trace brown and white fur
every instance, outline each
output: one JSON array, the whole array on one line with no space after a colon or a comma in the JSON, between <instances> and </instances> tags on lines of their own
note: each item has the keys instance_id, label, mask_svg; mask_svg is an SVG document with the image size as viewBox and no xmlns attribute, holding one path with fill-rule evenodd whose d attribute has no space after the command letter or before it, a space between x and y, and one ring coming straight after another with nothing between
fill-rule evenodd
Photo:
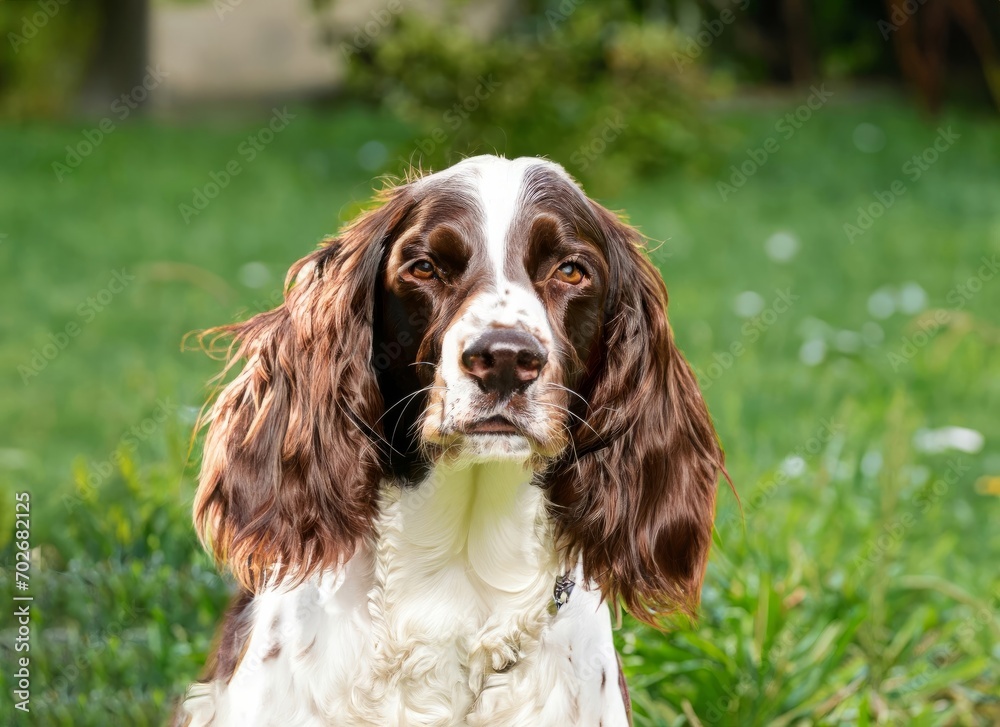
<instances>
[{"instance_id":1,"label":"brown and white fur","mask_svg":"<svg viewBox=\"0 0 1000 727\"><path fill-rule=\"evenodd\" d=\"M664 613L696 610L711 537L717 476L723 468L723 455L692 372L674 345L666 316L666 290L634 230L587 197L561 167L542 159L481 156L387 190L383 202L291 268L282 306L221 330L233 343L230 366L247 361L212 407L194 516L201 536L241 586L204 679L191 687L178 715L178 724L215 727L355 725L388 726L555 726L620 727L630 722L630 705L612 639L609 604L624 603L633 616L654 625ZM568 573L576 585L563 606L552 603L556 581Z\"/></svg>"}]
</instances>

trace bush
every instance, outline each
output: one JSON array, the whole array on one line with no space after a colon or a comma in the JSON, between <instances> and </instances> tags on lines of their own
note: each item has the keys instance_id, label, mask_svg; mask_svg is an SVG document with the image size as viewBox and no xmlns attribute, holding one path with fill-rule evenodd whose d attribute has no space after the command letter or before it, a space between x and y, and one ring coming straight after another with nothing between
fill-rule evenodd
<instances>
[{"instance_id":1,"label":"bush","mask_svg":"<svg viewBox=\"0 0 1000 727\"><path fill-rule=\"evenodd\" d=\"M68 3L64 0L16 1L0 3L0 66L0 115L17 118L58 115L67 111L76 91L83 80L89 57L94 47L98 17L94 7L87 3Z\"/></svg>"},{"instance_id":2,"label":"bush","mask_svg":"<svg viewBox=\"0 0 1000 727\"><path fill-rule=\"evenodd\" d=\"M205 662L214 631L229 595L229 588L197 543L189 520L192 483L170 464L142 466L123 449L116 455L117 469L105 477L78 461L75 473L76 488L60 498L32 498L32 527L59 519L63 523L47 539L41 531L32 531L33 554L30 573L31 649L16 655L30 657L30 724L62 727L105 724L125 724L143 727L163 724L184 689ZM4 527L0 540L0 558L13 563L13 546L7 541L14 528ZM0 724L14 724L16 714L9 698L0 707ZM0 689L9 696L14 688L13 669L0 673ZM15 594L12 569L0 572L0 590ZM4 644L14 644L13 630L4 626ZM13 494L4 490L5 502L13 502ZM95 475L101 484L92 487Z\"/></svg>"},{"instance_id":3,"label":"bush","mask_svg":"<svg viewBox=\"0 0 1000 727\"><path fill-rule=\"evenodd\" d=\"M397 19L387 10L367 24L343 30L335 46L349 61L349 88L357 95L386 107L391 113L415 125L419 136L411 149L397 150L388 170L400 175L412 162L438 169L472 153L501 153L507 156L544 155L559 162L597 191L615 189L631 175L648 173L694 160L711 149L712 134L701 110L707 80L695 60L683 48L687 38L667 23L631 9L626 2L610 2L594 7L574 1L532 3L523 14L492 31L479 30L469 19L470 3L449 3L434 17L404 10Z\"/></svg>"}]
</instances>

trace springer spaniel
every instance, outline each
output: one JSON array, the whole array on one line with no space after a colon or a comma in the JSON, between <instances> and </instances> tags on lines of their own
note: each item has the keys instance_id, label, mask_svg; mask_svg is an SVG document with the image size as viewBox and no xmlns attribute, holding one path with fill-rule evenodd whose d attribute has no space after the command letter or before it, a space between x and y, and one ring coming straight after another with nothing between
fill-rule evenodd
<instances>
[{"instance_id":1,"label":"springer spaniel","mask_svg":"<svg viewBox=\"0 0 1000 727\"><path fill-rule=\"evenodd\" d=\"M609 604L623 602L633 616L654 625L664 613L696 609L712 533L716 483L724 458L694 375L674 344L666 315L667 292L636 231L587 197L560 166L540 159L480 156L387 190L382 204L293 265L282 306L217 331L232 338L231 365L247 362L212 406L194 515L201 537L242 587L224 623L205 679L189 688L177 724L224 726L622 726L630 723L630 703L613 642Z\"/></svg>"}]
</instances>

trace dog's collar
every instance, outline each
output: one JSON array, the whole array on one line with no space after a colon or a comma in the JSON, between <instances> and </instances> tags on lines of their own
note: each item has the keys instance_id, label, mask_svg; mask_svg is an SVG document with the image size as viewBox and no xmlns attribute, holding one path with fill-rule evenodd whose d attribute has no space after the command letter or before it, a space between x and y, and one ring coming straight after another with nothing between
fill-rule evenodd
<instances>
[{"instance_id":1,"label":"dog's collar","mask_svg":"<svg viewBox=\"0 0 1000 727\"><path fill-rule=\"evenodd\" d=\"M568 572L556 579L553 595L553 602L557 611L568 602L570 596L576 584L572 577L571 572Z\"/></svg>"}]
</instances>

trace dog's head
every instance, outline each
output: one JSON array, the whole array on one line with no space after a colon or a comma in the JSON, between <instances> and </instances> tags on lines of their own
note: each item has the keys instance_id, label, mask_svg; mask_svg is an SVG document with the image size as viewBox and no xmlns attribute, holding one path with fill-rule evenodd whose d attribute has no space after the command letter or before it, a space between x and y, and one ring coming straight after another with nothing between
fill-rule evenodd
<instances>
[{"instance_id":1,"label":"dog's head","mask_svg":"<svg viewBox=\"0 0 1000 727\"><path fill-rule=\"evenodd\" d=\"M272 578L297 577L348 560L358 542L372 531L380 486L418 486L425 469L440 461L524 460L547 493L552 518L568 564L581 557L587 574L611 597L622 597L635 615L648 621L664 611L695 608L711 538L716 481L723 457L696 381L673 342L666 316L666 291L635 230L588 198L560 166L542 160L478 157L387 191L383 202L291 268L284 305L223 330L235 343L233 360L247 363L213 405L195 511L200 531L245 586L254 590Z\"/></svg>"}]
</instances>

